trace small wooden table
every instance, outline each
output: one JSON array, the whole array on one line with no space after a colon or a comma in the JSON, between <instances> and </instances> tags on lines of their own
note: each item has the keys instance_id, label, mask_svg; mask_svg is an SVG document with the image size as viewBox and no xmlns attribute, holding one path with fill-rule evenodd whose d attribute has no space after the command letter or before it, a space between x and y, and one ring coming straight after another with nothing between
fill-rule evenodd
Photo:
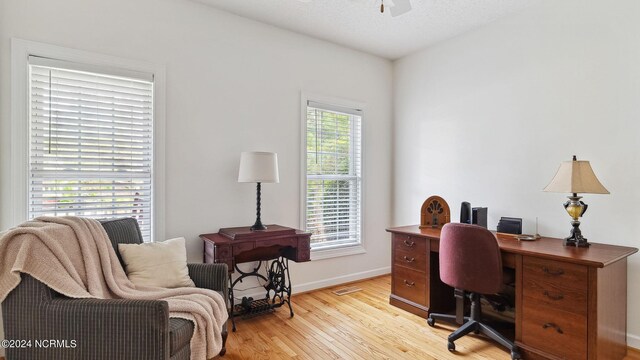
<instances>
[{"instance_id":1,"label":"small wooden table","mask_svg":"<svg viewBox=\"0 0 640 360\"><path fill-rule=\"evenodd\" d=\"M229 274L229 291L228 295L230 303L229 315L232 321L232 330L236 332L235 316L252 316L271 311L287 303L289 307L291 317L295 316L290 301L292 291L288 264L288 260L299 262L310 261L310 238L311 234L295 229L278 225L268 225L265 231L251 231L249 227L221 228L218 233L199 235L204 241L204 263L227 263ZM264 299L255 300L244 298L241 304L235 304L234 291L235 286L247 277L256 277L265 281L266 295ZM244 262L259 262L252 271L246 272L239 269L237 265ZM260 273L263 263L266 270L266 276ZM232 274L236 271L240 275L233 281Z\"/></svg>"}]
</instances>

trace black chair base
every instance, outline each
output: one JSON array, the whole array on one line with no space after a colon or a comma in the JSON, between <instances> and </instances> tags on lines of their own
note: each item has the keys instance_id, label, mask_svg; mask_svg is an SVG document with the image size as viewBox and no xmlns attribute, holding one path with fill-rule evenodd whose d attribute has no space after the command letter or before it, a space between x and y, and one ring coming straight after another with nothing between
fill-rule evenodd
<instances>
[{"instance_id":1,"label":"black chair base","mask_svg":"<svg viewBox=\"0 0 640 360\"><path fill-rule=\"evenodd\" d=\"M447 347L449 351L455 351L455 346L454 341L472 332L476 334L483 334L493 340L510 350L512 359L522 359L519 353L516 345L511 341L491 327L481 321L480 308L480 298L478 294L470 294L471 301L471 316L464 316L462 326L449 335ZM455 315L433 313L428 316L427 322L429 326L434 327L436 320L448 322L457 325L459 317Z\"/></svg>"}]
</instances>

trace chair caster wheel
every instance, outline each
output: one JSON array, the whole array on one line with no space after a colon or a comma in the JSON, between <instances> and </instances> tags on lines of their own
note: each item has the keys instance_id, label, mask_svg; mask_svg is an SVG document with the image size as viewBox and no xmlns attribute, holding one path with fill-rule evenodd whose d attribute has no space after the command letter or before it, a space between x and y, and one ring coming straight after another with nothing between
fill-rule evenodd
<instances>
[{"instance_id":1,"label":"chair caster wheel","mask_svg":"<svg viewBox=\"0 0 640 360\"><path fill-rule=\"evenodd\" d=\"M521 355L516 351L511 351L511 359L514 360L521 359Z\"/></svg>"},{"instance_id":2,"label":"chair caster wheel","mask_svg":"<svg viewBox=\"0 0 640 360\"><path fill-rule=\"evenodd\" d=\"M427 320L427 324L431 327L434 327L435 325L435 320L432 318L430 316Z\"/></svg>"},{"instance_id":3,"label":"chair caster wheel","mask_svg":"<svg viewBox=\"0 0 640 360\"><path fill-rule=\"evenodd\" d=\"M453 342L449 341L447 347L450 352L454 352L455 350L455 344Z\"/></svg>"}]
</instances>

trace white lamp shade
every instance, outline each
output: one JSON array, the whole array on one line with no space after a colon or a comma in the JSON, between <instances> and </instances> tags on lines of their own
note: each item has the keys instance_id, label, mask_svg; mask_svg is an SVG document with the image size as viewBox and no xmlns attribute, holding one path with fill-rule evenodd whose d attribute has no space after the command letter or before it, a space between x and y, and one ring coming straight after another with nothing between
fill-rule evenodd
<instances>
[{"instance_id":1,"label":"white lamp shade","mask_svg":"<svg viewBox=\"0 0 640 360\"><path fill-rule=\"evenodd\" d=\"M546 192L577 193L606 194L610 192L600 183L592 169L589 161L582 161L574 160L562 162L556 174L549 184L542 190Z\"/></svg>"},{"instance_id":2,"label":"white lamp shade","mask_svg":"<svg viewBox=\"0 0 640 360\"><path fill-rule=\"evenodd\" d=\"M277 154L270 152L243 152L241 153L238 182L269 183L278 183L279 181Z\"/></svg>"}]
</instances>

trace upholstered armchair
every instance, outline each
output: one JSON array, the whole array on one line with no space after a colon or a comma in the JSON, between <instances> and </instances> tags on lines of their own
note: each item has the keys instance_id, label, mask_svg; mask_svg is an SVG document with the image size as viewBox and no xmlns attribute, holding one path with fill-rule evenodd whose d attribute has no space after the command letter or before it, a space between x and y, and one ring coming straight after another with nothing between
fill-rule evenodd
<instances>
[{"instance_id":1,"label":"upholstered armchair","mask_svg":"<svg viewBox=\"0 0 640 360\"><path fill-rule=\"evenodd\" d=\"M5 339L36 339L59 340L54 347L36 347L32 340L31 347L6 349L6 360L84 359L107 360L121 359L144 360L188 360L190 356L190 341L194 328L192 322L184 319L170 318L167 302L158 300L94 299L71 299L57 293L29 275L23 274L21 283L10 293L2 304ZM228 271L225 264L188 264L189 274L197 287L210 289L220 292L227 302ZM122 263L117 244L122 243L142 243L142 238L137 221L131 218L101 221ZM223 328L223 347L219 355L224 355L227 332L226 322Z\"/></svg>"}]
</instances>

